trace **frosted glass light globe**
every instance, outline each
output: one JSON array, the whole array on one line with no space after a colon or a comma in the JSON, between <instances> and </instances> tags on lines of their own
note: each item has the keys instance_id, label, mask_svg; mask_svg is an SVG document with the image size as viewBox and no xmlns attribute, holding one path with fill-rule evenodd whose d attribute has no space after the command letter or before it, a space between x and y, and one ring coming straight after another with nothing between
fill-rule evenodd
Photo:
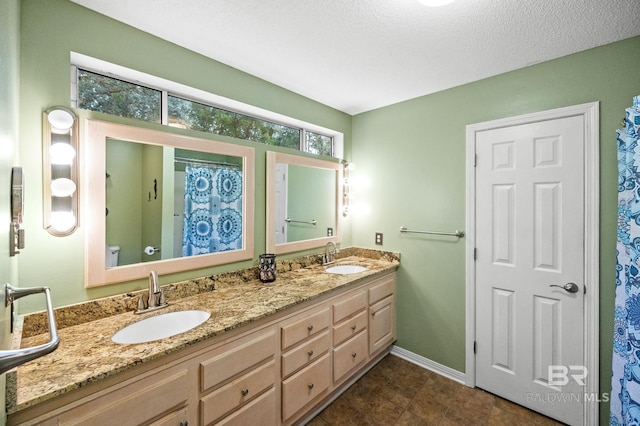
<instances>
[{"instance_id":1,"label":"frosted glass light globe","mask_svg":"<svg viewBox=\"0 0 640 426\"><path fill-rule=\"evenodd\" d=\"M66 143L60 143L55 143L49 147L49 152L51 164L62 165L71 165L76 154L75 150L70 144Z\"/></svg>"},{"instance_id":2,"label":"frosted glass light globe","mask_svg":"<svg viewBox=\"0 0 640 426\"><path fill-rule=\"evenodd\" d=\"M50 224L52 228L59 232L64 232L68 231L74 227L76 223L76 220L72 212L52 212L50 218Z\"/></svg>"},{"instance_id":3,"label":"frosted glass light globe","mask_svg":"<svg viewBox=\"0 0 640 426\"><path fill-rule=\"evenodd\" d=\"M62 134L67 133L72 126L74 122L74 118L72 114L67 111L60 109L56 109L50 112L49 111L47 118L52 128L51 131L54 133L58 133Z\"/></svg>"},{"instance_id":4,"label":"frosted glass light globe","mask_svg":"<svg viewBox=\"0 0 640 426\"><path fill-rule=\"evenodd\" d=\"M66 178L59 178L51 181L51 191L53 196L58 197L68 197L72 195L76 191L76 187L75 183L71 180Z\"/></svg>"}]
</instances>

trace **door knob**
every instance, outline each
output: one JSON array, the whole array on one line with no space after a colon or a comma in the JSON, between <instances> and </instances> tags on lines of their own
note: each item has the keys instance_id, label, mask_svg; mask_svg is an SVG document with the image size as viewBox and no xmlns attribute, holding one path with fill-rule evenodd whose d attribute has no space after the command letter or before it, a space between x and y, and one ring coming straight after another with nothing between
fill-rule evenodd
<instances>
[{"instance_id":1,"label":"door knob","mask_svg":"<svg viewBox=\"0 0 640 426\"><path fill-rule=\"evenodd\" d=\"M576 293L580 290L577 284L570 282L568 284L567 282L564 286L556 285L550 285L550 287L556 287L561 288L568 292L569 293Z\"/></svg>"}]
</instances>

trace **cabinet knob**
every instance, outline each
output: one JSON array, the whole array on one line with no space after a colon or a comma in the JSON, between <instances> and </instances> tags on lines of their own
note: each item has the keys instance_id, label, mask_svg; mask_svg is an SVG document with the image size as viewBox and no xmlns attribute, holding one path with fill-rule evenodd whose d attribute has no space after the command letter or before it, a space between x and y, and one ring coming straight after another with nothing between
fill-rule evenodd
<instances>
[{"instance_id":1,"label":"cabinet knob","mask_svg":"<svg viewBox=\"0 0 640 426\"><path fill-rule=\"evenodd\" d=\"M358 353L354 352L350 355L354 358L358 355L356 354Z\"/></svg>"},{"instance_id":2,"label":"cabinet knob","mask_svg":"<svg viewBox=\"0 0 640 426\"><path fill-rule=\"evenodd\" d=\"M308 352L308 356L311 356L315 353L313 352L315 351L311 350L309 351Z\"/></svg>"},{"instance_id":3,"label":"cabinet knob","mask_svg":"<svg viewBox=\"0 0 640 426\"><path fill-rule=\"evenodd\" d=\"M371 314L371 316L375 316L376 312L374 311L372 311Z\"/></svg>"},{"instance_id":4,"label":"cabinet knob","mask_svg":"<svg viewBox=\"0 0 640 426\"><path fill-rule=\"evenodd\" d=\"M310 325L307 327L308 331L312 331L314 327L312 326L314 325Z\"/></svg>"},{"instance_id":5,"label":"cabinet knob","mask_svg":"<svg viewBox=\"0 0 640 426\"><path fill-rule=\"evenodd\" d=\"M352 327L351 325L351 330L354 331L355 331L357 327L358 326L354 325Z\"/></svg>"},{"instance_id":6,"label":"cabinet knob","mask_svg":"<svg viewBox=\"0 0 640 426\"><path fill-rule=\"evenodd\" d=\"M312 383L308 384L309 391L310 389L311 391L314 387L314 384Z\"/></svg>"},{"instance_id":7,"label":"cabinet knob","mask_svg":"<svg viewBox=\"0 0 640 426\"><path fill-rule=\"evenodd\" d=\"M242 396L244 396L248 395L249 391L249 390L245 388L241 390Z\"/></svg>"}]
</instances>

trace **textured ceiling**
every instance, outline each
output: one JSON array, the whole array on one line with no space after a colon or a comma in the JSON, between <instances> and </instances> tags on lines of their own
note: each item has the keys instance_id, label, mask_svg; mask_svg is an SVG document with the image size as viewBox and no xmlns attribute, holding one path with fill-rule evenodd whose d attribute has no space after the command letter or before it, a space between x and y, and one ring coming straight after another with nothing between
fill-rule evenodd
<instances>
[{"instance_id":1,"label":"textured ceiling","mask_svg":"<svg viewBox=\"0 0 640 426\"><path fill-rule=\"evenodd\" d=\"M413 0L71 0L77 3L152 34L342 111L355 114L474 81L640 34L640 0L460 0L440 8L426 7Z\"/></svg>"}]
</instances>

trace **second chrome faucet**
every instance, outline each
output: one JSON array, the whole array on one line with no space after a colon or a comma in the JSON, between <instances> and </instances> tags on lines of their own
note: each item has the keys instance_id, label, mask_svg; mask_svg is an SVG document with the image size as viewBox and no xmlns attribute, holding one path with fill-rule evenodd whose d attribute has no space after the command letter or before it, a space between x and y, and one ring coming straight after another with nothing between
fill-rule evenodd
<instances>
[{"instance_id":1,"label":"second chrome faucet","mask_svg":"<svg viewBox=\"0 0 640 426\"><path fill-rule=\"evenodd\" d=\"M149 275L148 290L148 298L145 306L143 295L141 295L138 301L138 307L135 313L138 314L156 310L168 306L162 289L159 284L158 273L154 270L152 270Z\"/></svg>"}]
</instances>

